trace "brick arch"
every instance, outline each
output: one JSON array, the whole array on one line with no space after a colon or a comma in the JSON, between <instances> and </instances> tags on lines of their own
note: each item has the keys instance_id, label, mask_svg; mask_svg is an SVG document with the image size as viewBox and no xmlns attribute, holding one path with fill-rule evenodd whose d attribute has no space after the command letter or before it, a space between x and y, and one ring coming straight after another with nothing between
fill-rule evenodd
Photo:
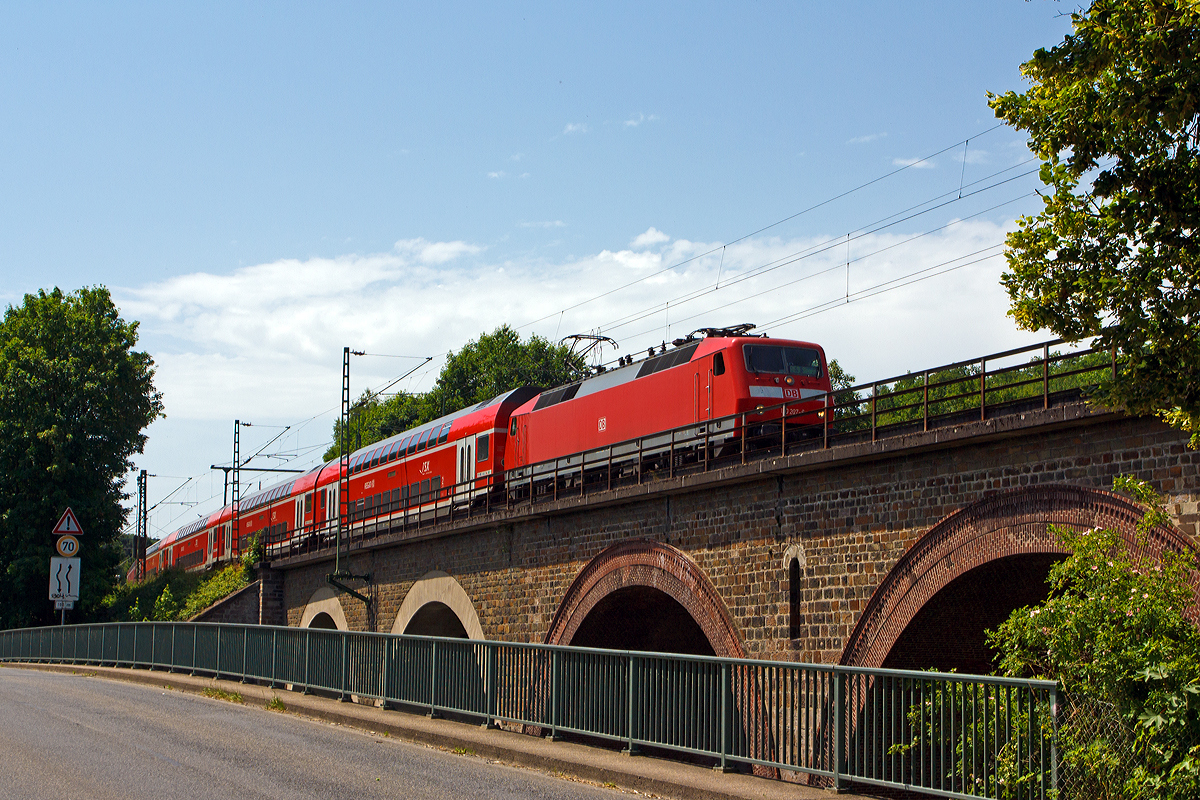
<instances>
[{"instance_id":1,"label":"brick arch","mask_svg":"<svg viewBox=\"0 0 1200 800\"><path fill-rule=\"evenodd\" d=\"M744 658L745 651L732 619L716 590L699 566L683 552L669 545L647 540L628 540L607 548L588 563L572 583L558 606L545 640L546 644L569 644L582 623L601 600L619 589L634 586L650 587L663 592L683 606L700 627L718 656Z\"/></svg>"},{"instance_id":2,"label":"brick arch","mask_svg":"<svg viewBox=\"0 0 1200 800\"><path fill-rule=\"evenodd\" d=\"M971 570L1004 558L1037 554L1066 554L1048 528L1051 524L1075 529L1108 528L1118 531L1131 550L1157 559L1165 550L1182 551L1195 548L1175 527L1157 525L1143 544L1137 541L1136 526L1144 513L1139 505L1113 492L1069 485L1049 484L1018 489L988 497L949 514L915 542L876 589L846 643L840 664L879 667L917 613L942 589Z\"/></svg>"}]
</instances>

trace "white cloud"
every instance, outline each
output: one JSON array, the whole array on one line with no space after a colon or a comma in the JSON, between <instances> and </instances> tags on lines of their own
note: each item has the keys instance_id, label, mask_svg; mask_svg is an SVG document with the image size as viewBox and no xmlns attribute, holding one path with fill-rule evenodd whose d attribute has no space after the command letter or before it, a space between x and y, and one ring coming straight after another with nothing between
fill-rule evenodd
<instances>
[{"instance_id":1,"label":"white cloud","mask_svg":"<svg viewBox=\"0 0 1200 800\"><path fill-rule=\"evenodd\" d=\"M642 113L638 113L635 117L625 120L623 124L627 127L636 127L645 122L657 120L657 116L652 114L648 116Z\"/></svg>"},{"instance_id":2,"label":"white cloud","mask_svg":"<svg viewBox=\"0 0 1200 800\"><path fill-rule=\"evenodd\" d=\"M460 241L446 242L429 242L422 238L407 240L400 240L395 243L395 248L398 252L414 256L423 263L437 265L467 255L474 255L483 251L481 247Z\"/></svg>"},{"instance_id":3,"label":"white cloud","mask_svg":"<svg viewBox=\"0 0 1200 800\"><path fill-rule=\"evenodd\" d=\"M634 238L630 244L631 248L643 248L670 241L670 236L651 226L648 230Z\"/></svg>"},{"instance_id":4,"label":"white cloud","mask_svg":"<svg viewBox=\"0 0 1200 800\"><path fill-rule=\"evenodd\" d=\"M847 144L863 144L878 140L887 137L887 132L879 132L881 133L876 133L852 138L847 141Z\"/></svg>"},{"instance_id":5,"label":"white cloud","mask_svg":"<svg viewBox=\"0 0 1200 800\"><path fill-rule=\"evenodd\" d=\"M494 179L498 179L502 178L506 176L506 172L502 171L494 171L486 173L488 178Z\"/></svg>"},{"instance_id":6,"label":"white cloud","mask_svg":"<svg viewBox=\"0 0 1200 800\"><path fill-rule=\"evenodd\" d=\"M584 133L588 132L588 125L585 123L568 123L563 130L563 134Z\"/></svg>"},{"instance_id":7,"label":"white cloud","mask_svg":"<svg viewBox=\"0 0 1200 800\"><path fill-rule=\"evenodd\" d=\"M509 160L516 162L520 161L524 157L524 153L518 153L511 155Z\"/></svg>"},{"instance_id":8,"label":"white cloud","mask_svg":"<svg viewBox=\"0 0 1200 800\"><path fill-rule=\"evenodd\" d=\"M927 159L909 158L894 158L892 162L894 166L907 167L912 167L918 169L931 169L936 166L933 162Z\"/></svg>"}]
</instances>

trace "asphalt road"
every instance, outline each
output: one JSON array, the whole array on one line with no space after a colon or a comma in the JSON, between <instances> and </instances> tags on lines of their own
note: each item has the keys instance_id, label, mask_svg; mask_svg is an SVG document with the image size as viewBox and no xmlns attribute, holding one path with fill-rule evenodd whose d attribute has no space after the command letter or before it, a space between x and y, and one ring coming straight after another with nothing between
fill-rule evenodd
<instances>
[{"instance_id":1,"label":"asphalt road","mask_svg":"<svg viewBox=\"0 0 1200 800\"><path fill-rule=\"evenodd\" d=\"M0 798L21 800L136 800L140 798L333 800L337 798L547 798L617 798L615 790L563 780L540 772L494 764L473 756L447 753L304 718L173 691L79 676L0 668Z\"/></svg>"}]
</instances>

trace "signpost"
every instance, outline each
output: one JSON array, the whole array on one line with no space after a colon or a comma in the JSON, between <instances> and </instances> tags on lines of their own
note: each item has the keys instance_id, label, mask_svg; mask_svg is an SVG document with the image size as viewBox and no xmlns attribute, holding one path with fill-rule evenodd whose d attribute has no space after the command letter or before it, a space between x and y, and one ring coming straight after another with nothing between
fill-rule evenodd
<instances>
[{"instance_id":1,"label":"signpost","mask_svg":"<svg viewBox=\"0 0 1200 800\"><path fill-rule=\"evenodd\" d=\"M56 547L59 557L52 557L50 565L49 598L55 602L55 609L63 613L59 624L65 624L65 611L74 609L74 604L79 598L79 591L81 580L80 558L77 558L80 548L79 536L83 535L83 531L72 509L68 507L62 515L52 531L53 535L57 536Z\"/></svg>"}]
</instances>

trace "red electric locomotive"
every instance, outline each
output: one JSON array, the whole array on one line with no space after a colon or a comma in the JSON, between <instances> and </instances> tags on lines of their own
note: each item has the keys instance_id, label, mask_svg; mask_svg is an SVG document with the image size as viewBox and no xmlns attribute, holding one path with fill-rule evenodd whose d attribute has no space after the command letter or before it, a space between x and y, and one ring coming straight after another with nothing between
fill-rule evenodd
<instances>
[{"instance_id":1,"label":"red electric locomotive","mask_svg":"<svg viewBox=\"0 0 1200 800\"><path fill-rule=\"evenodd\" d=\"M545 392L523 386L351 453L348 477L336 460L241 499L236 532L230 505L165 537L146 552L148 574L170 567L201 569L233 560L256 533L273 556L304 544L325 545L333 541L339 506L339 477L347 477L348 520L353 534L368 527L410 520L451 505L467 507L508 486L511 498L565 464L590 463L587 452L605 449L607 465L628 457L644 458L647 450L675 440L675 430L692 426L702 432L706 447L718 448L753 429L755 434L779 429L782 403L788 403L786 425L797 432L820 429L831 388L823 349L813 343L746 336L749 327L703 331L638 361L622 359L621 366Z\"/></svg>"},{"instance_id":2,"label":"red electric locomotive","mask_svg":"<svg viewBox=\"0 0 1200 800\"><path fill-rule=\"evenodd\" d=\"M788 425L815 430L824 419L825 399L831 388L823 348L813 343L741 335L727 336L718 331L703 338L678 341L676 347L538 396L514 412L510 425L510 459L505 462L512 496L520 496L520 482L543 473L579 464L582 453L607 448L605 458L621 458L633 453L634 445L620 446L639 438L643 448L669 443L667 436L659 443L652 434L697 425L712 446L739 436L741 420L758 432L771 425L778 426L780 404L787 403ZM745 326L733 332L746 333Z\"/></svg>"}]
</instances>

